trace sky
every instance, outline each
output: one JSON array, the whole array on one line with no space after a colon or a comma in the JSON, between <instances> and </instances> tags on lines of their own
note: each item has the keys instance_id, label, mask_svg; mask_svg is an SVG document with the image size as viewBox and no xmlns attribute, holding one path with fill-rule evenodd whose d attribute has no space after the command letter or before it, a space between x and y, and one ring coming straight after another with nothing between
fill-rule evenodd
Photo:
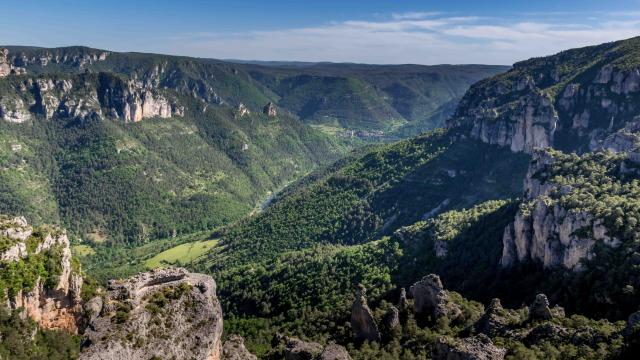
<instances>
[{"instance_id":1,"label":"sky","mask_svg":"<svg viewBox=\"0 0 640 360\"><path fill-rule=\"evenodd\" d=\"M299 0L295 1L243 0L187 0L177 1L155 0L111 0L107 1L51 0L0 0L0 44L50 47L82 45L115 51L147 52L224 59L288 61L320 61L389 64L409 63L420 64L510 64L533 57L549 55L565 49L602 43L640 35L640 0L563 0L498 1L494 0Z\"/></svg>"}]
</instances>

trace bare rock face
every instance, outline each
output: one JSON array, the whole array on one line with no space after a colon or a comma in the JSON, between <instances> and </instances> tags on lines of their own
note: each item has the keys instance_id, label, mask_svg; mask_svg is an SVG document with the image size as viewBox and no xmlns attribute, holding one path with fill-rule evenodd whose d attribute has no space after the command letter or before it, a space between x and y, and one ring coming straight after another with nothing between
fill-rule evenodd
<instances>
[{"instance_id":1,"label":"bare rock face","mask_svg":"<svg viewBox=\"0 0 640 360\"><path fill-rule=\"evenodd\" d=\"M21 308L24 309L24 315L31 318L40 326L47 329L62 329L72 333L78 333L77 322L81 315L82 311L80 294L83 283L82 277L72 270L70 244L66 233L62 230L42 227L35 235L34 230L23 217L0 219L0 234L14 243L0 253L0 272L6 263L18 262L43 253L48 257L53 257L53 261L59 263L59 273L49 274L50 278L46 279L41 278L39 274L19 274L24 277L32 276L36 279L34 284L29 290L21 289L13 294L8 292L3 295L6 299L10 312Z\"/></svg>"},{"instance_id":2,"label":"bare rock face","mask_svg":"<svg viewBox=\"0 0 640 360\"><path fill-rule=\"evenodd\" d=\"M476 330L481 333L491 337L502 335L505 331L509 323L509 312L503 308L499 299L495 298L491 302L483 315L478 321L475 326Z\"/></svg>"},{"instance_id":3,"label":"bare rock face","mask_svg":"<svg viewBox=\"0 0 640 360\"><path fill-rule=\"evenodd\" d=\"M481 334L476 336L462 339L456 339L441 337L437 339L433 355L433 360L497 360L504 359L506 353L506 349L496 347L487 336Z\"/></svg>"},{"instance_id":4,"label":"bare rock face","mask_svg":"<svg viewBox=\"0 0 640 360\"><path fill-rule=\"evenodd\" d=\"M500 263L504 267L510 267L520 262L533 261L539 261L547 268L559 266L577 271L581 270L581 260L593 257L593 248L597 241L601 241L608 246L615 247L619 245L620 241L614 237L609 236L603 220L596 218L588 212L569 212L557 202L551 201L549 195L553 192L564 194L572 192L571 186L560 186L549 181L541 182L540 178L554 162L551 152L544 150L540 150L535 152L524 183L526 207L521 208L516 215L514 221L505 228L503 235L503 250Z\"/></svg>"},{"instance_id":5,"label":"bare rock face","mask_svg":"<svg viewBox=\"0 0 640 360\"><path fill-rule=\"evenodd\" d=\"M470 135L487 143L508 147L514 152L523 152L532 153L534 149L552 146L553 137L558 121L557 115L550 99L540 94L532 94L521 99L514 109L510 109L509 113L505 115L506 120L493 122L485 121L476 121Z\"/></svg>"},{"instance_id":6,"label":"bare rock face","mask_svg":"<svg viewBox=\"0 0 640 360\"><path fill-rule=\"evenodd\" d=\"M11 72L11 68L8 57L8 50L3 48L0 48L0 78L9 75Z\"/></svg>"},{"instance_id":7,"label":"bare rock face","mask_svg":"<svg viewBox=\"0 0 640 360\"><path fill-rule=\"evenodd\" d=\"M360 341L380 341L380 334L370 309L367 304L366 297L366 290L361 285L356 294L356 298L352 306L351 319L351 326L357 340Z\"/></svg>"},{"instance_id":8,"label":"bare rock face","mask_svg":"<svg viewBox=\"0 0 640 360\"><path fill-rule=\"evenodd\" d=\"M343 346L333 343L328 344L324 348L321 344L314 342L309 342L298 339L298 338L276 335L276 341L280 342L284 341L285 346L284 353L285 360L351 360L351 358L347 351Z\"/></svg>"},{"instance_id":9,"label":"bare rock face","mask_svg":"<svg viewBox=\"0 0 640 360\"><path fill-rule=\"evenodd\" d=\"M398 309L401 311L406 311L408 306L407 297L405 288L401 288L400 291L400 293L398 305Z\"/></svg>"},{"instance_id":10,"label":"bare rock face","mask_svg":"<svg viewBox=\"0 0 640 360\"><path fill-rule=\"evenodd\" d=\"M275 105L273 103L269 102L270 103L267 103L263 109L263 113L267 115L268 117L272 118L277 116L277 109Z\"/></svg>"},{"instance_id":11,"label":"bare rock face","mask_svg":"<svg viewBox=\"0 0 640 360\"><path fill-rule=\"evenodd\" d=\"M548 320L552 318L551 310L549 307L549 302L545 294L538 294L529 309L529 315L530 319L535 319Z\"/></svg>"},{"instance_id":12,"label":"bare rock face","mask_svg":"<svg viewBox=\"0 0 640 360\"><path fill-rule=\"evenodd\" d=\"M348 352L343 346L335 344L328 344L325 348L319 358L319 360L352 360Z\"/></svg>"},{"instance_id":13,"label":"bare rock face","mask_svg":"<svg viewBox=\"0 0 640 360\"><path fill-rule=\"evenodd\" d=\"M28 121L31 117L28 107L22 99L18 98L0 98L0 118L5 121L12 123L22 123Z\"/></svg>"},{"instance_id":14,"label":"bare rock face","mask_svg":"<svg viewBox=\"0 0 640 360\"><path fill-rule=\"evenodd\" d=\"M240 117L242 117L250 115L251 113L247 107L242 103L240 103L237 108L237 112Z\"/></svg>"},{"instance_id":15,"label":"bare rock face","mask_svg":"<svg viewBox=\"0 0 640 360\"><path fill-rule=\"evenodd\" d=\"M414 311L418 314L428 314L435 320L444 317L457 318L461 313L460 308L455 304L450 302L447 294L438 275L431 274L426 276L420 281L411 286L410 291L414 299Z\"/></svg>"},{"instance_id":16,"label":"bare rock face","mask_svg":"<svg viewBox=\"0 0 640 360\"><path fill-rule=\"evenodd\" d=\"M285 350L285 360L314 360L318 358L322 353L323 349L322 345L314 342L306 342L296 338L285 338L286 345Z\"/></svg>"},{"instance_id":17,"label":"bare rock face","mask_svg":"<svg viewBox=\"0 0 640 360\"><path fill-rule=\"evenodd\" d=\"M100 313L90 324L84 335L84 347L79 359L149 359L155 356L162 358L220 360L221 356L222 312L216 294L216 283L210 276L188 272L184 269L160 269L143 273L126 280L111 280Z\"/></svg>"},{"instance_id":18,"label":"bare rock face","mask_svg":"<svg viewBox=\"0 0 640 360\"><path fill-rule=\"evenodd\" d=\"M399 326L400 324L399 310L394 306L391 306L390 308L385 314L383 318L383 322L385 329L393 329Z\"/></svg>"},{"instance_id":19,"label":"bare rock face","mask_svg":"<svg viewBox=\"0 0 640 360\"><path fill-rule=\"evenodd\" d=\"M257 360L257 357L249 352L246 348L244 344L244 339L240 336L232 335L225 341L222 350L222 360Z\"/></svg>"},{"instance_id":20,"label":"bare rock face","mask_svg":"<svg viewBox=\"0 0 640 360\"><path fill-rule=\"evenodd\" d=\"M184 110L174 102L170 102L166 97L162 95L152 79L144 82L134 79L126 81L115 78L112 74L101 73L97 91L98 98L102 107L109 109L107 113L111 116L122 120L126 122L140 122L142 119L155 117L166 118L183 115Z\"/></svg>"},{"instance_id":21,"label":"bare rock face","mask_svg":"<svg viewBox=\"0 0 640 360\"><path fill-rule=\"evenodd\" d=\"M83 69L87 65L106 60L110 53L106 51L91 49L85 49L73 52L62 53L61 49L43 49L39 51L28 55L24 52L12 53L8 60L16 67L24 67L33 65L46 67L51 64L57 64L71 66Z\"/></svg>"},{"instance_id":22,"label":"bare rock face","mask_svg":"<svg viewBox=\"0 0 640 360\"><path fill-rule=\"evenodd\" d=\"M629 56L629 49L624 47L624 41L616 44L605 44L588 50L589 55L582 54L574 57L574 61L580 57L579 64L569 62L567 52L547 57L532 59L518 63L508 72L480 82L471 87L461 101L456 113L449 121L449 127L461 126L474 138L490 144L494 144L508 148L515 152L533 153L536 148L553 147L569 148L573 151L581 152L610 147L613 143L602 144L607 136L619 130L640 114L637 102L640 98L640 69L622 65L618 57ZM587 59L603 55L604 62L590 63ZM612 148L620 148L615 142ZM580 52L585 49L570 50Z\"/></svg>"}]
</instances>

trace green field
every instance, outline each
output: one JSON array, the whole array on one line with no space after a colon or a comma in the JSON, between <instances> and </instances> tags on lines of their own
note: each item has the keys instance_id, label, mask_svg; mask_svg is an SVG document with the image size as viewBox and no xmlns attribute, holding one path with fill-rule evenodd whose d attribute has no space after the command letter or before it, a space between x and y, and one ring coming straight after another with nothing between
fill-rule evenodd
<instances>
[{"instance_id":1,"label":"green field","mask_svg":"<svg viewBox=\"0 0 640 360\"><path fill-rule=\"evenodd\" d=\"M207 252L217 244L218 240L212 240L200 241L182 244L169 249L158 254L145 262L145 266L149 268L154 268L178 264L187 264L191 262Z\"/></svg>"}]
</instances>

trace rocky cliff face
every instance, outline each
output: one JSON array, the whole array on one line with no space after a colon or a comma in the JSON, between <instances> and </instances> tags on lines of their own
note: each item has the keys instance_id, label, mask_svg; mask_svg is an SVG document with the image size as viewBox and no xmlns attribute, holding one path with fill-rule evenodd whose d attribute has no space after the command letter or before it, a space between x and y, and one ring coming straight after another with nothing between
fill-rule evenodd
<instances>
[{"instance_id":1,"label":"rocky cliff face","mask_svg":"<svg viewBox=\"0 0 640 360\"><path fill-rule=\"evenodd\" d=\"M640 64L637 60L636 51L640 38L634 38L629 40L592 47L565 51L554 56L533 59L515 64L513 69L506 73L478 83L469 90L461 102L455 115L449 123L451 127L464 126L470 129L471 136L487 143L508 147L513 151L532 153L536 148L551 147L582 152L607 147L606 137L623 128L628 123L638 119L640 108L637 104L640 99Z\"/></svg>"},{"instance_id":2,"label":"rocky cliff face","mask_svg":"<svg viewBox=\"0 0 640 360\"><path fill-rule=\"evenodd\" d=\"M82 69L89 65L106 60L110 53L106 51L81 47L74 47L70 52L60 48L54 49L35 49L32 51L14 51L10 54L7 54L7 61L13 66L23 68L31 66L40 67L45 67L49 65L54 65L67 66Z\"/></svg>"},{"instance_id":3,"label":"rocky cliff face","mask_svg":"<svg viewBox=\"0 0 640 360\"><path fill-rule=\"evenodd\" d=\"M16 77L9 82L13 92L3 92L0 96L0 118L9 122L19 123L39 117L46 119L58 118L69 119L93 119L112 118L127 122L136 122L146 118L158 117L165 118L184 115L184 107L178 104L175 99L171 100L160 89L136 80L124 80L111 74L101 73L99 74L70 76L64 77Z\"/></svg>"},{"instance_id":4,"label":"rocky cliff face","mask_svg":"<svg viewBox=\"0 0 640 360\"><path fill-rule=\"evenodd\" d=\"M154 271L140 274L127 280L114 280L110 281L106 297L101 301L96 301L91 321L84 335L84 348L80 359L148 359L156 357L164 358L221 360L222 311L216 295L216 283L210 276L190 273L183 269L160 269Z\"/></svg>"},{"instance_id":5,"label":"rocky cliff face","mask_svg":"<svg viewBox=\"0 0 640 360\"><path fill-rule=\"evenodd\" d=\"M107 117L129 122L136 122L146 118L158 117L165 118L184 115L184 106L179 105L174 96L167 96L168 92L159 86L160 66L155 66L143 80L138 80L136 74L130 79L110 73L68 75L64 76L42 75L35 77L27 77L21 76L11 79L7 84L12 91L3 91L0 97L0 118L9 122L20 123L38 116L45 119L60 118L82 119ZM103 61L109 56L107 52L97 52L57 55L47 51L37 56L28 57L24 54L11 56L6 49L0 49L0 78L11 74L22 75L27 71L17 65L30 66L37 64L44 67L50 64L64 64L81 68L99 61Z\"/></svg>"},{"instance_id":6,"label":"rocky cliff face","mask_svg":"<svg viewBox=\"0 0 640 360\"><path fill-rule=\"evenodd\" d=\"M77 323L81 315L81 300L80 296L83 280L80 274L72 269L70 245L66 233L56 229L39 228L34 230L23 218L3 218L0 222L0 238L2 242L2 250L0 254L0 271L4 272L0 277L0 281L5 292L4 297L10 311L24 308L24 315L30 317L42 327L48 329L63 329L73 333L78 333ZM21 266L15 265L21 262Z\"/></svg>"},{"instance_id":7,"label":"rocky cliff face","mask_svg":"<svg viewBox=\"0 0 640 360\"><path fill-rule=\"evenodd\" d=\"M539 261L546 267L562 266L568 269L581 270L581 260L592 258L594 245L599 241L611 247L620 246L620 240L610 234L602 218L598 218L586 210L566 209L558 199L564 195L568 195L575 189L570 185L562 185L555 182L550 174L556 162L553 151L539 150L535 152L524 183L525 199L513 222L506 227L504 232L501 265L507 267L523 261Z\"/></svg>"}]
</instances>

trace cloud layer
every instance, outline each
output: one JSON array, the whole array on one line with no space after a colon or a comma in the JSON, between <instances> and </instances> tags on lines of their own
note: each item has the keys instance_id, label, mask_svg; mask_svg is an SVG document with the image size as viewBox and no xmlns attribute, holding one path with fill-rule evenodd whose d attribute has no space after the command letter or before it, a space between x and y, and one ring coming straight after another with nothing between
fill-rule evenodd
<instances>
[{"instance_id":1,"label":"cloud layer","mask_svg":"<svg viewBox=\"0 0 640 360\"><path fill-rule=\"evenodd\" d=\"M459 63L510 64L516 61L552 54L565 49L602 43L640 35L640 13L616 13L573 16L546 13L546 17L529 15L525 20L505 20L498 18L468 16L423 12L411 12L399 14L393 14L383 20L369 21L357 20L327 23L323 26L240 33L208 33L182 34L168 40L175 52L199 56L229 59L354 62L387 64L410 63L424 64Z\"/></svg>"}]
</instances>

